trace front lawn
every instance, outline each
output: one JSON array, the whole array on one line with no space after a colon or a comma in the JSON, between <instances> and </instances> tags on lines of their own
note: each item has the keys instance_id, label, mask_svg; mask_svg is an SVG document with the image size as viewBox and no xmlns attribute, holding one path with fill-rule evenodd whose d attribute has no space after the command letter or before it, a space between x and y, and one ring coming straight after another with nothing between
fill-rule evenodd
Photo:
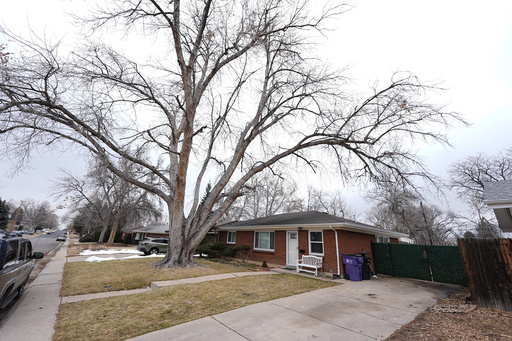
<instances>
[{"instance_id":1,"label":"front lawn","mask_svg":"<svg viewBox=\"0 0 512 341\"><path fill-rule=\"evenodd\" d=\"M337 285L335 283L302 276L268 273L268 275L250 276L192 284L185 284L160 289L140 294L114 297L64 304L60 306L53 341L70 340L93 340L97 341L108 340L123 340L183 323L257 303ZM214 340L216 336L212 335L210 339ZM124 262L115 261L116 265Z\"/></svg>"},{"instance_id":2,"label":"front lawn","mask_svg":"<svg viewBox=\"0 0 512 341\"><path fill-rule=\"evenodd\" d=\"M246 268L199 259L195 261L202 266L184 269L166 270L150 268L150 264L161 259L151 257L149 258L107 261L101 262L74 262L66 264L63 277L62 296L69 296L110 291L129 290L149 287L151 282L169 280L206 276L224 273L239 272L248 271Z\"/></svg>"}]
</instances>

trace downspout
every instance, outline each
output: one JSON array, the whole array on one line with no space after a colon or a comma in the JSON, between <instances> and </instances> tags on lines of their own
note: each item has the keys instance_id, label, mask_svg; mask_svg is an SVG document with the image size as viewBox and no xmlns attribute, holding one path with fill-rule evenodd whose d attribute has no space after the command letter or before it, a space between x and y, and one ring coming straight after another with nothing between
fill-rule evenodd
<instances>
[{"instance_id":1,"label":"downspout","mask_svg":"<svg viewBox=\"0 0 512 341\"><path fill-rule=\"evenodd\" d=\"M336 249L337 267L337 274L333 274L333 279L340 279L340 257L339 253L338 236L337 232L330 224L330 229L334 231L335 233Z\"/></svg>"},{"instance_id":2,"label":"downspout","mask_svg":"<svg viewBox=\"0 0 512 341\"><path fill-rule=\"evenodd\" d=\"M302 227L298 227L297 236L297 250L296 269L298 269L299 262L300 256L300 248L299 239L300 231L304 228Z\"/></svg>"}]
</instances>

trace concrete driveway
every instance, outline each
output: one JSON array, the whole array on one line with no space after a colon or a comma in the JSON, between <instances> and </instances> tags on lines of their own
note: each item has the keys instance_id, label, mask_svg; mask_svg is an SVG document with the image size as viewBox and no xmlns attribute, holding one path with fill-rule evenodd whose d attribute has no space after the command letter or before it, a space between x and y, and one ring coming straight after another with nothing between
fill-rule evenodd
<instances>
[{"instance_id":1,"label":"concrete driveway","mask_svg":"<svg viewBox=\"0 0 512 341\"><path fill-rule=\"evenodd\" d=\"M397 278L380 278L361 282L338 280L342 285L294 296L257 304L183 324L130 339L139 341L180 340L218 340L229 341L250 340L257 341L280 340L381 340L386 338L403 325L413 320L417 315L436 303L438 299L453 293L462 291L459 287Z\"/></svg>"}]
</instances>

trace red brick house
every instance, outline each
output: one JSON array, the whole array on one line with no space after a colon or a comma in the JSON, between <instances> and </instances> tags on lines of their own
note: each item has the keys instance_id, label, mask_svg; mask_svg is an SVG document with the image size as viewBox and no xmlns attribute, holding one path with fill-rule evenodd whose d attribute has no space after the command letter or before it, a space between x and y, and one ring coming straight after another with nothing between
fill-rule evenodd
<instances>
[{"instance_id":1,"label":"red brick house","mask_svg":"<svg viewBox=\"0 0 512 341\"><path fill-rule=\"evenodd\" d=\"M386 242L397 243L399 238L409 237L404 234L386 230L316 211L283 214L239 222L231 222L217 227L219 232L219 242L225 243L229 246L235 246L248 245L252 248L248 256L249 260L295 267L298 259L304 255L315 255L323 258L323 271L335 274L343 274L343 266L340 254L368 253L368 257L372 257L371 242Z\"/></svg>"}]
</instances>

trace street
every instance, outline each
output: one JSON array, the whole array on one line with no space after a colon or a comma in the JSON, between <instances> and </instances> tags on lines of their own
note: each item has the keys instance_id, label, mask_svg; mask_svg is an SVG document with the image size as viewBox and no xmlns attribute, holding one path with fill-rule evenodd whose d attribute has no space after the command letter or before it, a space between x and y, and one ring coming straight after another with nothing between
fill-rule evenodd
<instances>
[{"instance_id":1,"label":"street","mask_svg":"<svg viewBox=\"0 0 512 341\"><path fill-rule=\"evenodd\" d=\"M23 235L31 241L34 252L42 252L46 255L56 247L61 242L57 242L56 239L60 234L66 234L66 231L62 230L57 231L50 234L44 234L33 236Z\"/></svg>"}]
</instances>

